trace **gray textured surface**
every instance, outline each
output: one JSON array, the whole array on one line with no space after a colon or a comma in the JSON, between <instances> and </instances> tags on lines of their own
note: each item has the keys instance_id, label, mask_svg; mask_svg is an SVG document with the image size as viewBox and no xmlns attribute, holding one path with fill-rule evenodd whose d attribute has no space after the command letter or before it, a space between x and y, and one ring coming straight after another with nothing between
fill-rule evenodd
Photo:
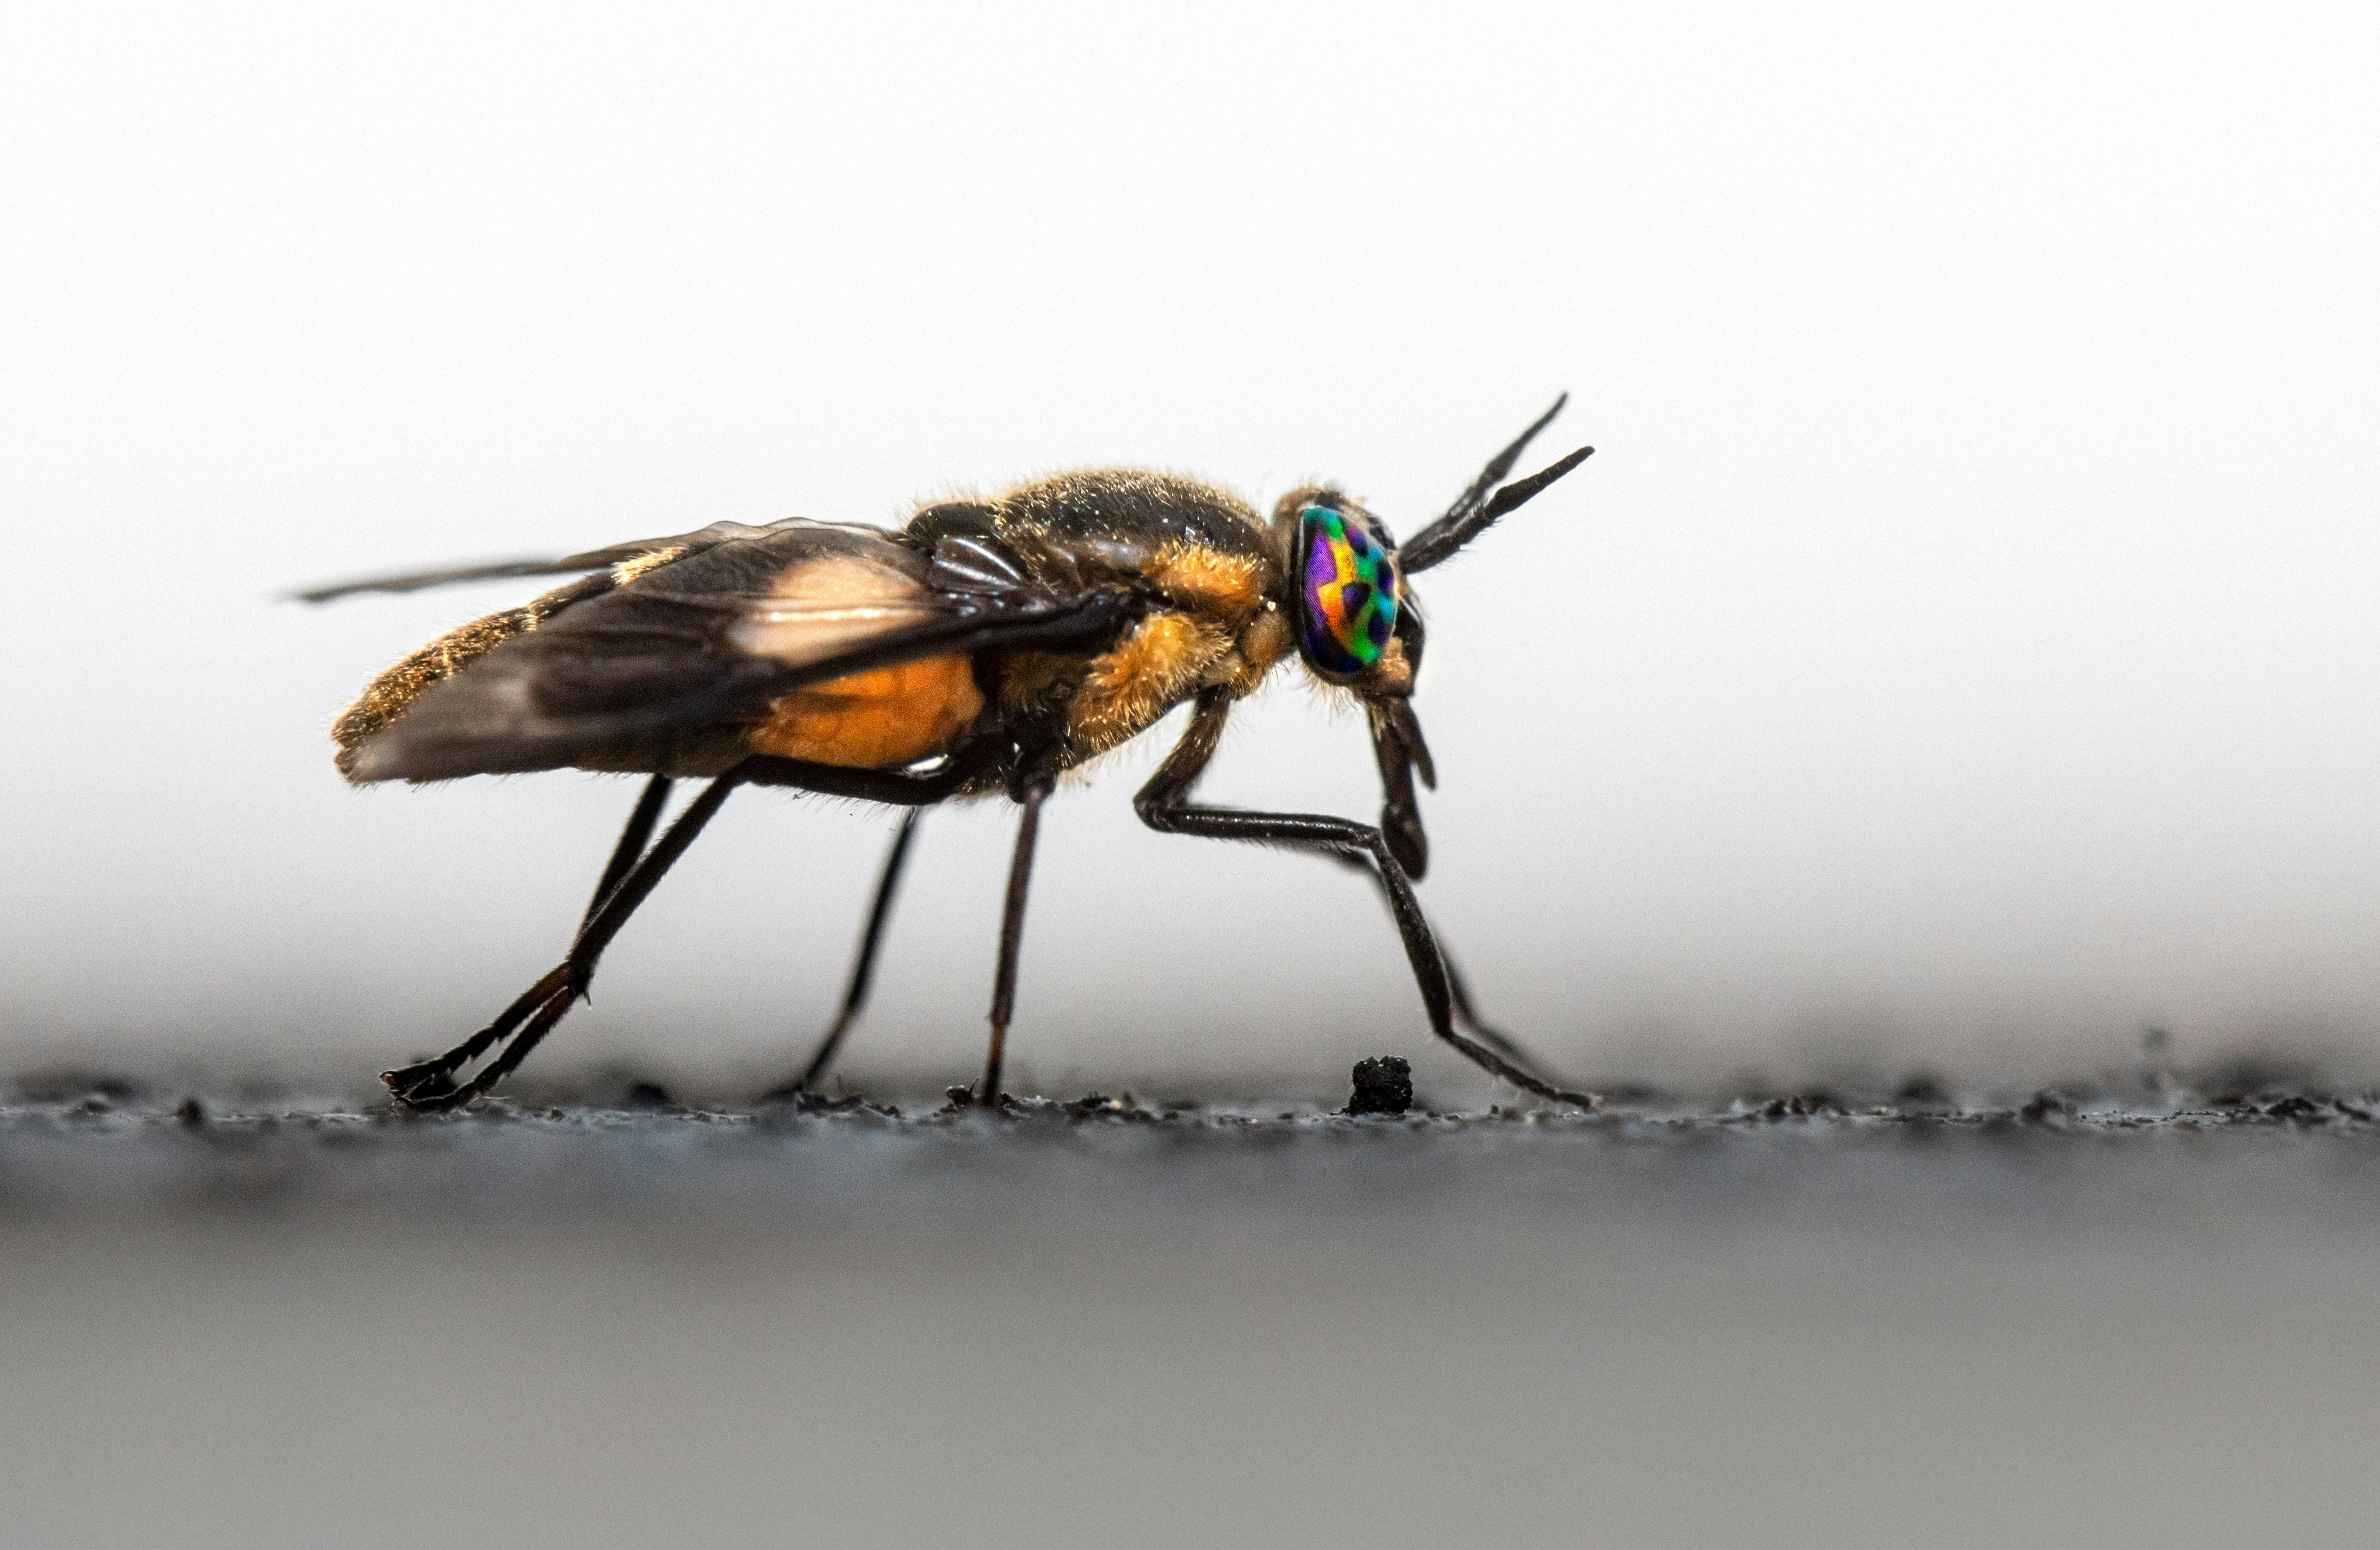
<instances>
[{"instance_id":1,"label":"gray textured surface","mask_svg":"<svg viewBox=\"0 0 2380 1550\"><path fill-rule=\"evenodd\" d=\"M1349 1543L1996 1544L2028 1537L2187 1545L2300 1531L2342 1540L2371 1532L2370 1440L2380 1416L2380 1131L2360 1096L2267 1092L2231 1105L2146 1093L2016 1104L1645 1104L1620 1116L1346 1118L1274 1105L986 1117L559 1108L404 1123L322 1098L207 1095L203 1124L175 1117L178 1090L99 1092L75 1079L31 1084L0 1112L0 1471L18 1544L272 1544L783 1543Z\"/></svg>"}]
</instances>

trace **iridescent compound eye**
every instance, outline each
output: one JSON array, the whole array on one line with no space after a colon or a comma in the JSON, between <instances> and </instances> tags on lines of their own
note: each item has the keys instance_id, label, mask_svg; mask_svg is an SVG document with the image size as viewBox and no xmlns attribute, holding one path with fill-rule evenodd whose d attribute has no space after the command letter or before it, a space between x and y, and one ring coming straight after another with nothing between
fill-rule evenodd
<instances>
[{"instance_id":1,"label":"iridescent compound eye","mask_svg":"<svg viewBox=\"0 0 2380 1550\"><path fill-rule=\"evenodd\" d=\"M1305 657L1318 670L1335 677L1353 677L1376 662L1393 636L1398 609L1394 562L1376 530L1341 511L1322 505L1306 505L1299 513L1296 554L1300 567L1300 644Z\"/></svg>"}]
</instances>

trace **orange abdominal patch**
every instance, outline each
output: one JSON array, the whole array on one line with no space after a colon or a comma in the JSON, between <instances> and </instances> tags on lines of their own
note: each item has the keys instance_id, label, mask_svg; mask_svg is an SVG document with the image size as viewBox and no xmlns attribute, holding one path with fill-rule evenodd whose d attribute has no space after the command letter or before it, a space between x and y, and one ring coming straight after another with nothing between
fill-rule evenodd
<instances>
[{"instance_id":1,"label":"orange abdominal patch","mask_svg":"<svg viewBox=\"0 0 2380 1550\"><path fill-rule=\"evenodd\" d=\"M771 703L771 718L751 731L748 746L756 752L845 766L892 768L945 751L954 737L976 718L984 704L966 655L944 655L854 674L797 689Z\"/></svg>"}]
</instances>

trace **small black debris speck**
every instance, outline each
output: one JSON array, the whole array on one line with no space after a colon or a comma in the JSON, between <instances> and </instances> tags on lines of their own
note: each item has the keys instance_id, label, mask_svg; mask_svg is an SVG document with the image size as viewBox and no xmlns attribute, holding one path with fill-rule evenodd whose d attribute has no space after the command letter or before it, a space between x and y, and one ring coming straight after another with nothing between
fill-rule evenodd
<instances>
[{"instance_id":1,"label":"small black debris speck","mask_svg":"<svg viewBox=\"0 0 2380 1550\"><path fill-rule=\"evenodd\" d=\"M1345 1113L1352 1115L1402 1115L1410 1109L1414 1101L1410 1063L1402 1057L1385 1056L1362 1059L1352 1068L1353 1090Z\"/></svg>"},{"instance_id":2,"label":"small black debris speck","mask_svg":"<svg viewBox=\"0 0 2380 1550\"><path fill-rule=\"evenodd\" d=\"M628 1086L622 1100L624 1108L635 1110L656 1110L672 1105L674 1101L667 1089L657 1083L647 1081L637 1081Z\"/></svg>"},{"instance_id":3,"label":"small black debris speck","mask_svg":"<svg viewBox=\"0 0 2380 1550\"><path fill-rule=\"evenodd\" d=\"M188 1127L200 1127L208 1123L210 1117L204 1105L197 1096L187 1096L174 1111L174 1117L177 1122Z\"/></svg>"},{"instance_id":4,"label":"small black debris speck","mask_svg":"<svg viewBox=\"0 0 2380 1550\"><path fill-rule=\"evenodd\" d=\"M2017 1110L2018 1117L2028 1123L2042 1123L2053 1115L2070 1118L2076 1113L2076 1106L2072 1101L2055 1088L2045 1088L2036 1092L2034 1096Z\"/></svg>"}]
</instances>

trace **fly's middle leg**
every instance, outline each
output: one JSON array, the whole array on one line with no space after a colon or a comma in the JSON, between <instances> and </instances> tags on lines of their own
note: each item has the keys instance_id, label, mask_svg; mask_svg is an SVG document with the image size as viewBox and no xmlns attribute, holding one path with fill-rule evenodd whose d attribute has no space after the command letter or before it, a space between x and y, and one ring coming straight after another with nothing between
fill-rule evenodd
<instances>
[{"instance_id":1,"label":"fly's middle leg","mask_svg":"<svg viewBox=\"0 0 2380 1550\"><path fill-rule=\"evenodd\" d=\"M1054 778L1044 772L1022 778L1014 793L1022 810L1004 902L986 1064L976 1102L998 1109L1002 1096L1001 1087L1006 1037L1013 1017L1023 929L1041 807L1054 787Z\"/></svg>"},{"instance_id":2,"label":"fly's middle leg","mask_svg":"<svg viewBox=\"0 0 2380 1550\"><path fill-rule=\"evenodd\" d=\"M760 1103L791 1102L814 1090L832 1064L847 1031L864 1008L871 984L874 968L916 828L925 809L913 806L904 813L880 875L873 900L840 1009L800 1075L763 1093Z\"/></svg>"}]
</instances>

